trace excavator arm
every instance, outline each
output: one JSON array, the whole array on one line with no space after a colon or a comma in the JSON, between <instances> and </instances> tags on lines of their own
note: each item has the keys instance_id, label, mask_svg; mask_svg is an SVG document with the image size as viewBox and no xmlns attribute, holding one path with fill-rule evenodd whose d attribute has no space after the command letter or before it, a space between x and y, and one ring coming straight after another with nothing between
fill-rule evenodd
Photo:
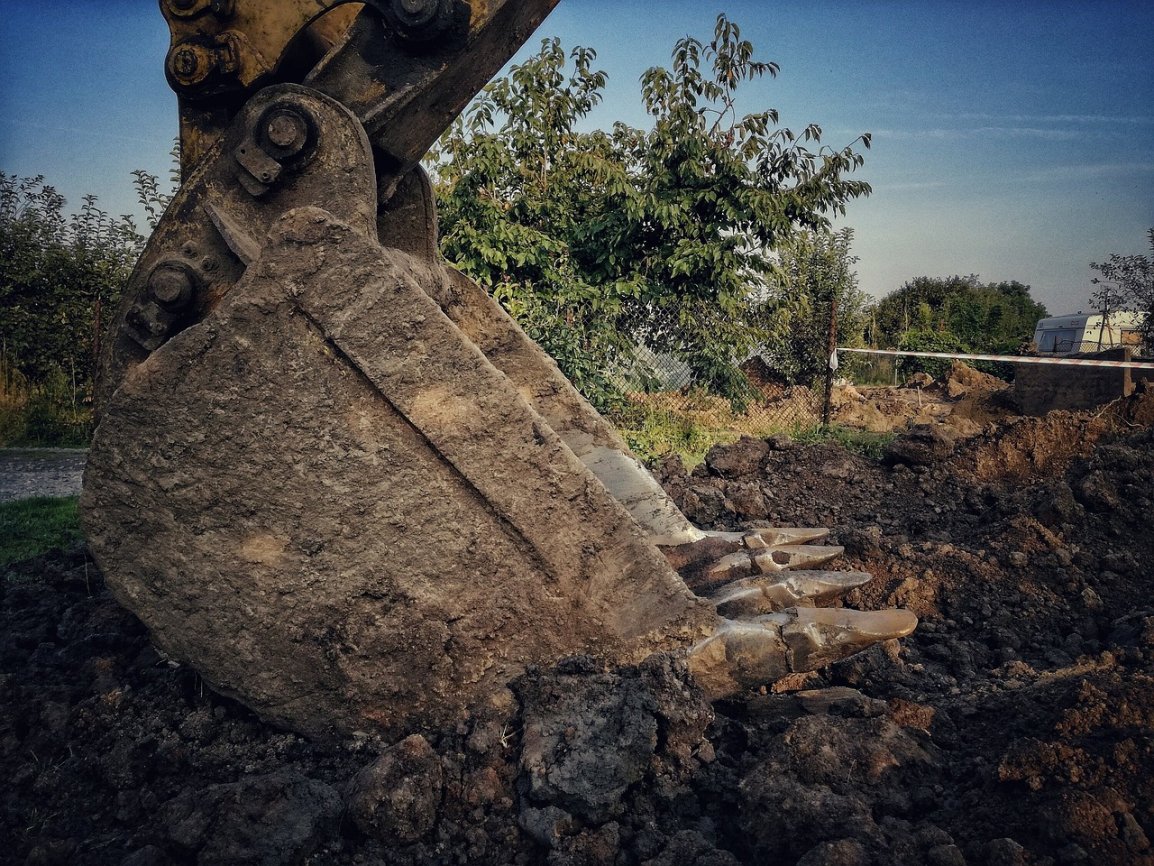
<instances>
[{"instance_id":1,"label":"excavator arm","mask_svg":"<svg viewBox=\"0 0 1154 866\"><path fill-rule=\"evenodd\" d=\"M115 594L145 622L159 646L262 715L317 737L368 729L394 734L451 723L508 699L508 684L527 668L585 652L615 663L633 663L656 651L682 652L701 687L717 698L816 667L913 630L917 620L907 611L860 612L822 606L870 576L823 569L842 549L820 545L825 529L767 528L738 533L704 533L689 522L605 421L483 289L439 260L432 189L418 161L465 104L527 39L557 0L379 0L361 5L309 0L163 0L173 37L165 69L180 98L184 182L150 239L125 293L102 358L99 417L80 503L89 544Z\"/></svg>"},{"instance_id":2,"label":"excavator arm","mask_svg":"<svg viewBox=\"0 0 1154 866\"><path fill-rule=\"evenodd\" d=\"M161 7L171 31L171 44L165 64L167 79L180 100L182 170L186 176L218 139L244 103L259 87L275 83L303 83L341 102L358 116L375 148L388 185L413 167L465 106L528 39L558 0L472 0L371 0L365 4L338 0L282 0L276 3L247 0L162 0Z\"/></svg>"}]
</instances>

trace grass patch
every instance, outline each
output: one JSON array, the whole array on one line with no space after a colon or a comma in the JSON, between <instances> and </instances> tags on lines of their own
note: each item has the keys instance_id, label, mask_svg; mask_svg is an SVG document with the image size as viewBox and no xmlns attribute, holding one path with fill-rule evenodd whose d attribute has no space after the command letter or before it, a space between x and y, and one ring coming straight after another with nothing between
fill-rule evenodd
<instances>
[{"instance_id":1,"label":"grass patch","mask_svg":"<svg viewBox=\"0 0 1154 866\"><path fill-rule=\"evenodd\" d=\"M78 497L65 497L61 498L39 497L0 504L0 568L71 544L82 537L78 513Z\"/></svg>"},{"instance_id":2,"label":"grass patch","mask_svg":"<svg viewBox=\"0 0 1154 866\"><path fill-rule=\"evenodd\" d=\"M830 442L838 444L849 451L871 459L880 459L883 455L886 447L894 438L895 434L891 432L881 433L854 429L834 424L827 427L816 426L811 428L791 431L790 436L797 442L804 445L820 444Z\"/></svg>"},{"instance_id":3,"label":"grass patch","mask_svg":"<svg viewBox=\"0 0 1154 866\"><path fill-rule=\"evenodd\" d=\"M652 398L614 414L612 421L633 452L647 464L671 454L678 456L689 472L701 463L710 448L718 444L731 444L744 435L762 439L782 432L801 445L809 445L832 442L853 453L872 459L880 459L894 434L865 431L834 424L824 428L820 423L771 424L763 421L759 424L750 418L717 411L708 403L704 408L685 397L681 399L681 405L664 405Z\"/></svg>"},{"instance_id":4,"label":"grass patch","mask_svg":"<svg viewBox=\"0 0 1154 866\"><path fill-rule=\"evenodd\" d=\"M677 455L687 470L691 470L703 461L708 450L715 444L735 442L740 434L727 430L712 430L695 422L692 418L672 412L650 409L641 414L635 413L617 428L631 449L642 461L649 463L671 454Z\"/></svg>"}]
</instances>

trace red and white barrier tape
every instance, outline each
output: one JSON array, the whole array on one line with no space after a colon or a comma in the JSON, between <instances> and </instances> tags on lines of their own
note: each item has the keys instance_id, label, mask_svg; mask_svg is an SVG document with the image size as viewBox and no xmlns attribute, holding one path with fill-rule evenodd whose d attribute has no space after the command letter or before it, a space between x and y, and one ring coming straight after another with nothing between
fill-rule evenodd
<instances>
[{"instance_id":1,"label":"red and white barrier tape","mask_svg":"<svg viewBox=\"0 0 1154 866\"><path fill-rule=\"evenodd\" d=\"M978 354L966 354L849 348L839 347L836 352L849 352L865 354L912 357L990 361L1023 364L1053 364L1058 365L1112 367L1149 370L1154 370L1154 362L1146 361L1113 361L1057 357L1013 356ZM836 369L836 361L830 365Z\"/></svg>"}]
</instances>

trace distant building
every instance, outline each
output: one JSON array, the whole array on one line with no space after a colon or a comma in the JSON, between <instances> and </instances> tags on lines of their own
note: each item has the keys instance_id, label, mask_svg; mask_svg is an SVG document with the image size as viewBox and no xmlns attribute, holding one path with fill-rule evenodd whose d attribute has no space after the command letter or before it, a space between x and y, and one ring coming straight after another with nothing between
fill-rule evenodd
<instances>
[{"instance_id":1,"label":"distant building","mask_svg":"<svg viewBox=\"0 0 1154 866\"><path fill-rule=\"evenodd\" d=\"M1139 329L1145 319L1145 313L1119 311L1111 314L1107 317L1100 314L1077 314L1044 318L1037 323L1033 340L1039 355L1063 355L1096 351L1127 345L1139 350L1141 343Z\"/></svg>"}]
</instances>

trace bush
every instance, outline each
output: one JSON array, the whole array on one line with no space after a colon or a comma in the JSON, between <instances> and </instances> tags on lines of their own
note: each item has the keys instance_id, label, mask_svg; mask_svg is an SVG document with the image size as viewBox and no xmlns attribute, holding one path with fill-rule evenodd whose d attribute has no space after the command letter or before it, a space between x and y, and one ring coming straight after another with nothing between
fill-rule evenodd
<instances>
[{"instance_id":1,"label":"bush","mask_svg":"<svg viewBox=\"0 0 1154 866\"><path fill-rule=\"evenodd\" d=\"M0 442L9 444L78 445L88 440L89 403L103 331L145 241L129 217L114 218L97 207L95 197L86 196L78 213L65 214L65 200L42 177L22 178L0 173Z\"/></svg>"},{"instance_id":2,"label":"bush","mask_svg":"<svg viewBox=\"0 0 1154 866\"><path fill-rule=\"evenodd\" d=\"M955 353L967 353L970 349L953 333L915 330L904 333L897 349L905 351ZM897 362L898 376L904 380L918 372L924 372L936 379L944 379L954 361L947 359L941 359L910 357L901 357Z\"/></svg>"},{"instance_id":3,"label":"bush","mask_svg":"<svg viewBox=\"0 0 1154 866\"><path fill-rule=\"evenodd\" d=\"M81 391L57 368L52 368L41 383L33 384L18 371L0 362L0 446L49 447L84 447L91 437L92 415L91 409L81 402Z\"/></svg>"},{"instance_id":4,"label":"bush","mask_svg":"<svg viewBox=\"0 0 1154 866\"><path fill-rule=\"evenodd\" d=\"M670 454L678 456L689 471L702 462L707 451L715 444L732 442L738 438L738 434L732 431L712 430L696 422L686 414L664 409L641 407L631 409L616 416L614 420L621 434L633 452L644 462L651 463Z\"/></svg>"}]
</instances>

